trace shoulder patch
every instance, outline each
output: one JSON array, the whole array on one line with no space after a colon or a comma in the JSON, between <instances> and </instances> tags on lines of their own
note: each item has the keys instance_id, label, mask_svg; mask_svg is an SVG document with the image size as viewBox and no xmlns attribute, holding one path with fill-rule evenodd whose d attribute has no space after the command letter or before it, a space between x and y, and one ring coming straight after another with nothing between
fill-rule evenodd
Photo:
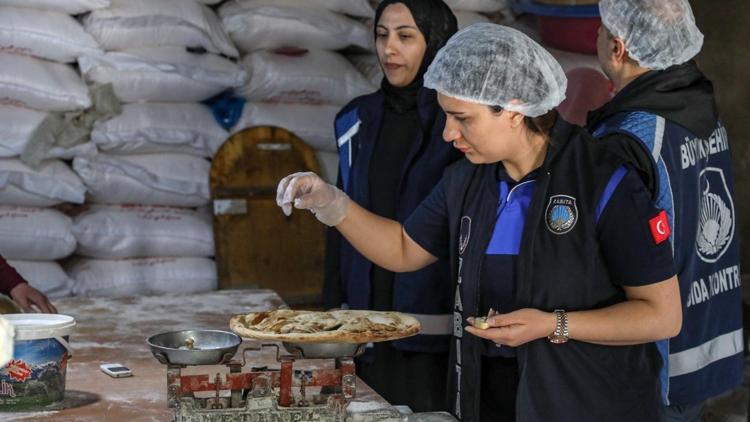
<instances>
[{"instance_id":1,"label":"shoulder patch","mask_svg":"<svg viewBox=\"0 0 750 422\"><path fill-rule=\"evenodd\" d=\"M654 240L657 245L660 244L669 239L671 231L666 211L662 210L659 214L649 220L649 224L651 233Z\"/></svg>"}]
</instances>

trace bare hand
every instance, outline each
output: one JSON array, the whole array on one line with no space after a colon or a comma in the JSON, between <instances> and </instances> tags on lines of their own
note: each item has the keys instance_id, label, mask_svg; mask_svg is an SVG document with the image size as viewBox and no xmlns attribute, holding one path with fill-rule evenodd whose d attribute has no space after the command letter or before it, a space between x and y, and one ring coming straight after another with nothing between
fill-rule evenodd
<instances>
[{"instance_id":1,"label":"bare hand","mask_svg":"<svg viewBox=\"0 0 750 422\"><path fill-rule=\"evenodd\" d=\"M26 312L57 313L57 309L52 305L47 296L31 286L27 283L22 283L14 287L10 292L10 297ZM34 309L35 306L38 309Z\"/></svg>"},{"instance_id":2,"label":"bare hand","mask_svg":"<svg viewBox=\"0 0 750 422\"><path fill-rule=\"evenodd\" d=\"M540 338L545 338L555 330L556 326L556 318L554 313L544 312L540 310L527 308L504 314L497 314L486 319L491 328L483 330L476 328L470 325L466 327L466 331L475 336L490 340L497 344L516 347ZM473 324L473 318L468 318L468 323Z\"/></svg>"}]
</instances>

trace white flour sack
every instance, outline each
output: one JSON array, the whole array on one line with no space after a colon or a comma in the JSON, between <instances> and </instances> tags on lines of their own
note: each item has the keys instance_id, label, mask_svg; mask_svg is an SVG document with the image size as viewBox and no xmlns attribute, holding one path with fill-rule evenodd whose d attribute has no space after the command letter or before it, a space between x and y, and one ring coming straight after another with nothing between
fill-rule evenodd
<instances>
[{"instance_id":1,"label":"white flour sack","mask_svg":"<svg viewBox=\"0 0 750 422\"><path fill-rule=\"evenodd\" d=\"M268 51L260 51L249 54L240 62L250 77L247 84L239 90L240 95L253 102L275 102L343 105L358 96L373 92L377 89L341 55L335 52L320 50L312 50L296 54L281 54Z\"/></svg>"},{"instance_id":2,"label":"white flour sack","mask_svg":"<svg viewBox=\"0 0 750 422\"><path fill-rule=\"evenodd\" d=\"M45 59L66 63L75 62L78 57L84 54L96 54L102 53L97 43L81 26L75 19L68 15L58 12L0 6L0 49L9 52L34 56Z\"/></svg>"},{"instance_id":3,"label":"white flour sack","mask_svg":"<svg viewBox=\"0 0 750 422\"><path fill-rule=\"evenodd\" d=\"M172 45L170 46L201 47L212 53L219 53L234 57L238 57L238 52L225 32L218 18L213 11L206 6L191 0L113 0L109 8L94 11L84 19L84 28L107 50L119 50L138 47Z\"/></svg>"},{"instance_id":4,"label":"white flour sack","mask_svg":"<svg viewBox=\"0 0 750 422\"><path fill-rule=\"evenodd\" d=\"M207 106L197 103L135 103L124 105L120 115L107 121L96 123L90 138L100 151L112 154L137 154L174 152L207 157L211 157L229 135L216 121L211 111Z\"/></svg>"},{"instance_id":5,"label":"white flour sack","mask_svg":"<svg viewBox=\"0 0 750 422\"><path fill-rule=\"evenodd\" d=\"M93 205L90 209L77 216L74 221L73 231L78 243L77 254L85 257L108 259L121 258L179 256L214 256L214 244L211 217L189 209L141 205Z\"/></svg>"},{"instance_id":6,"label":"white flour sack","mask_svg":"<svg viewBox=\"0 0 750 422\"><path fill-rule=\"evenodd\" d=\"M139 204L190 207L205 205L209 200L209 182L210 163L205 159L189 155L164 153L126 156L114 156L103 154L76 157L73 163L73 167L88 188L90 201L95 203L116 204Z\"/></svg>"},{"instance_id":7,"label":"white flour sack","mask_svg":"<svg viewBox=\"0 0 750 422\"><path fill-rule=\"evenodd\" d=\"M240 51L245 52L266 49L274 49L282 47L295 47L301 49L316 49L337 50L352 45L367 49L372 49L372 33L365 25L353 19L322 8L300 5L266 5L262 3L230 1L220 7L219 13L226 31Z\"/></svg>"},{"instance_id":8,"label":"white flour sack","mask_svg":"<svg viewBox=\"0 0 750 422\"><path fill-rule=\"evenodd\" d=\"M336 184L338 175L339 156L337 152L317 151L315 153L321 170L320 175L325 181L332 184Z\"/></svg>"},{"instance_id":9,"label":"white flour sack","mask_svg":"<svg viewBox=\"0 0 750 422\"><path fill-rule=\"evenodd\" d=\"M458 11L453 13L456 16L459 30L476 23L481 23L492 22L488 17L478 13L472 12L462 11Z\"/></svg>"},{"instance_id":10,"label":"white flour sack","mask_svg":"<svg viewBox=\"0 0 750 422\"><path fill-rule=\"evenodd\" d=\"M318 150L337 151L334 130L334 117L341 107L328 105L286 104L280 103L248 103L244 106L242 116L232 130L233 133L249 127L260 126L275 126L283 128L293 133L314 149Z\"/></svg>"},{"instance_id":11,"label":"white flour sack","mask_svg":"<svg viewBox=\"0 0 750 422\"><path fill-rule=\"evenodd\" d=\"M73 286L73 282L59 264L53 261L29 261L13 260L8 262L29 284L43 293L51 299L61 298L70 296Z\"/></svg>"},{"instance_id":12,"label":"white flour sack","mask_svg":"<svg viewBox=\"0 0 750 422\"><path fill-rule=\"evenodd\" d=\"M99 296L116 297L139 295L149 295L195 293L215 290L217 286L216 266L213 260L207 258L184 257L180 258L153 258L110 260L82 259L71 264L67 269L68 275L74 280L73 295L95 297Z\"/></svg>"},{"instance_id":13,"label":"white flour sack","mask_svg":"<svg viewBox=\"0 0 750 422\"><path fill-rule=\"evenodd\" d=\"M47 117L48 113L30 109L5 105L0 105L0 157L4 158L20 156L29 142L34 131L45 118ZM46 151L45 158L53 158L72 159L74 156L91 152L95 152L96 148L92 143L88 142L67 148L55 146Z\"/></svg>"},{"instance_id":14,"label":"white flour sack","mask_svg":"<svg viewBox=\"0 0 750 422\"><path fill-rule=\"evenodd\" d=\"M48 113L24 108L5 105L0 105L0 157L13 157L18 156L22 153L29 141L32 134L42 121L47 117Z\"/></svg>"},{"instance_id":15,"label":"white flour sack","mask_svg":"<svg viewBox=\"0 0 750 422\"><path fill-rule=\"evenodd\" d=\"M315 8L322 8L335 12L363 18L372 18L375 13L367 0L306 0L302 2L299 0L235 0L236 3L243 8L247 8L258 7L262 5L287 6L298 6L302 4L308 7Z\"/></svg>"},{"instance_id":16,"label":"white flour sack","mask_svg":"<svg viewBox=\"0 0 750 422\"><path fill-rule=\"evenodd\" d=\"M88 81L98 83L112 83L116 94L122 102L156 101L165 102L198 102L209 98L229 88L242 86L246 83L247 75L238 65L218 55L207 53L190 53L183 47L166 46L164 47L147 47L131 49L120 52L109 52L101 56L83 56L78 60L82 72Z\"/></svg>"},{"instance_id":17,"label":"white flour sack","mask_svg":"<svg viewBox=\"0 0 750 422\"><path fill-rule=\"evenodd\" d=\"M454 11L461 11L484 12L486 13L497 12L507 7L507 0L446 0L446 4Z\"/></svg>"},{"instance_id":18,"label":"white flour sack","mask_svg":"<svg viewBox=\"0 0 750 422\"><path fill-rule=\"evenodd\" d=\"M30 57L6 53L0 53L0 104L7 104L19 106L45 111L71 111L84 109L91 106L91 101L88 94L88 88L74 69L69 65L51 62Z\"/></svg>"},{"instance_id":19,"label":"white flour sack","mask_svg":"<svg viewBox=\"0 0 750 422\"><path fill-rule=\"evenodd\" d=\"M64 258L72 254L76 247L76 241L72 231L72 223L70 218L64 214L54 209L5 206L0 206L0 236L3 240L0 244L0 255L7 259L38 260L55 260Z\"/></svg>"},{"instance_id":20,"label":"white flour sack","mask_svg":"<svg viewBox=\"0 0 750 422\"><path fill-rule=\"evenodd\" d=\"M38 169L33 169L27 166L17 159L11 158L0 159L0 204L36 207L46 207L56 205L64 202L79 203L84 203L86 189L78 176L63 162L59 160L49 160L42 162Z\"/></svg>"},{"instance_id":21,"label":"white flour sack","mask_svg":"<svg viewBox=\"0 0 750 422\"><path fill-rule=\"evenodd\" d=\"M10 6L60 12L72 15L83 13L93 10L108 7L110 4L110 0L0 0L0 6Z\"/></svg>"}]
</instances>

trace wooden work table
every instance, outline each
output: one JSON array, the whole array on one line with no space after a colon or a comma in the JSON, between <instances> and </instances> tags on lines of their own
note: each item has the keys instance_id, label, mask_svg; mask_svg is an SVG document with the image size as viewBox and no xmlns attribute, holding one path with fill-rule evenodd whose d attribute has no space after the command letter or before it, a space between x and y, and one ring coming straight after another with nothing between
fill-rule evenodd
<instances>
[{"instance_id":1,"label":"wooden work table","mask_svg":"<svg viewBox=\"0 0 750 422\"><path fill-rule=\"evenodd\" d=\"M65 401L55 410L22 413L0 413L0 420L98 421L171 421L174 413L167 406L166 383L166 366L159 363L153 356L145 340L149 336L162 332L185 329L227 329L230 315L278 308L284 304L277 294L269 290L227 290L194 295L111 298L71 298L55 301L60 313L73 316L77 323L76 330L69 339L75 353L68 364ZM385 401L358 379L356 400L362 408L390 407ZM98 366L103 363L120 363L132 369L133 377L115 379L101 372ZM274 352L265 350L254 360L248 359L247 366L277 366ZM318 365L333 365L327 361L303 360L294 365L298 369L313 369ZM244 341L240 350L250 342Z\"/></svg>"}]
</instances>

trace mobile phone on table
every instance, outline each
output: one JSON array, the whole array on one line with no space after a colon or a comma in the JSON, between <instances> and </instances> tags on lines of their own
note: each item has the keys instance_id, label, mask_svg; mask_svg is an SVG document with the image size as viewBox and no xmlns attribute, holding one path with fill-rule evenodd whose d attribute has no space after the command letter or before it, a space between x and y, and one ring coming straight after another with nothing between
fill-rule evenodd
<instances>
[{"instance_id":1,"label":"mobile phone on table","mask_svg":"<svg viewBox=\"0 0 750 422\"><path fill-rule=\"evenodd\" d=\"M128 368L121 364L117 363L107 363L100 365L100 368L103 372L112 377L115 378L127 377L132 376L132 371Z\"/></svg>"}]
</instances>

